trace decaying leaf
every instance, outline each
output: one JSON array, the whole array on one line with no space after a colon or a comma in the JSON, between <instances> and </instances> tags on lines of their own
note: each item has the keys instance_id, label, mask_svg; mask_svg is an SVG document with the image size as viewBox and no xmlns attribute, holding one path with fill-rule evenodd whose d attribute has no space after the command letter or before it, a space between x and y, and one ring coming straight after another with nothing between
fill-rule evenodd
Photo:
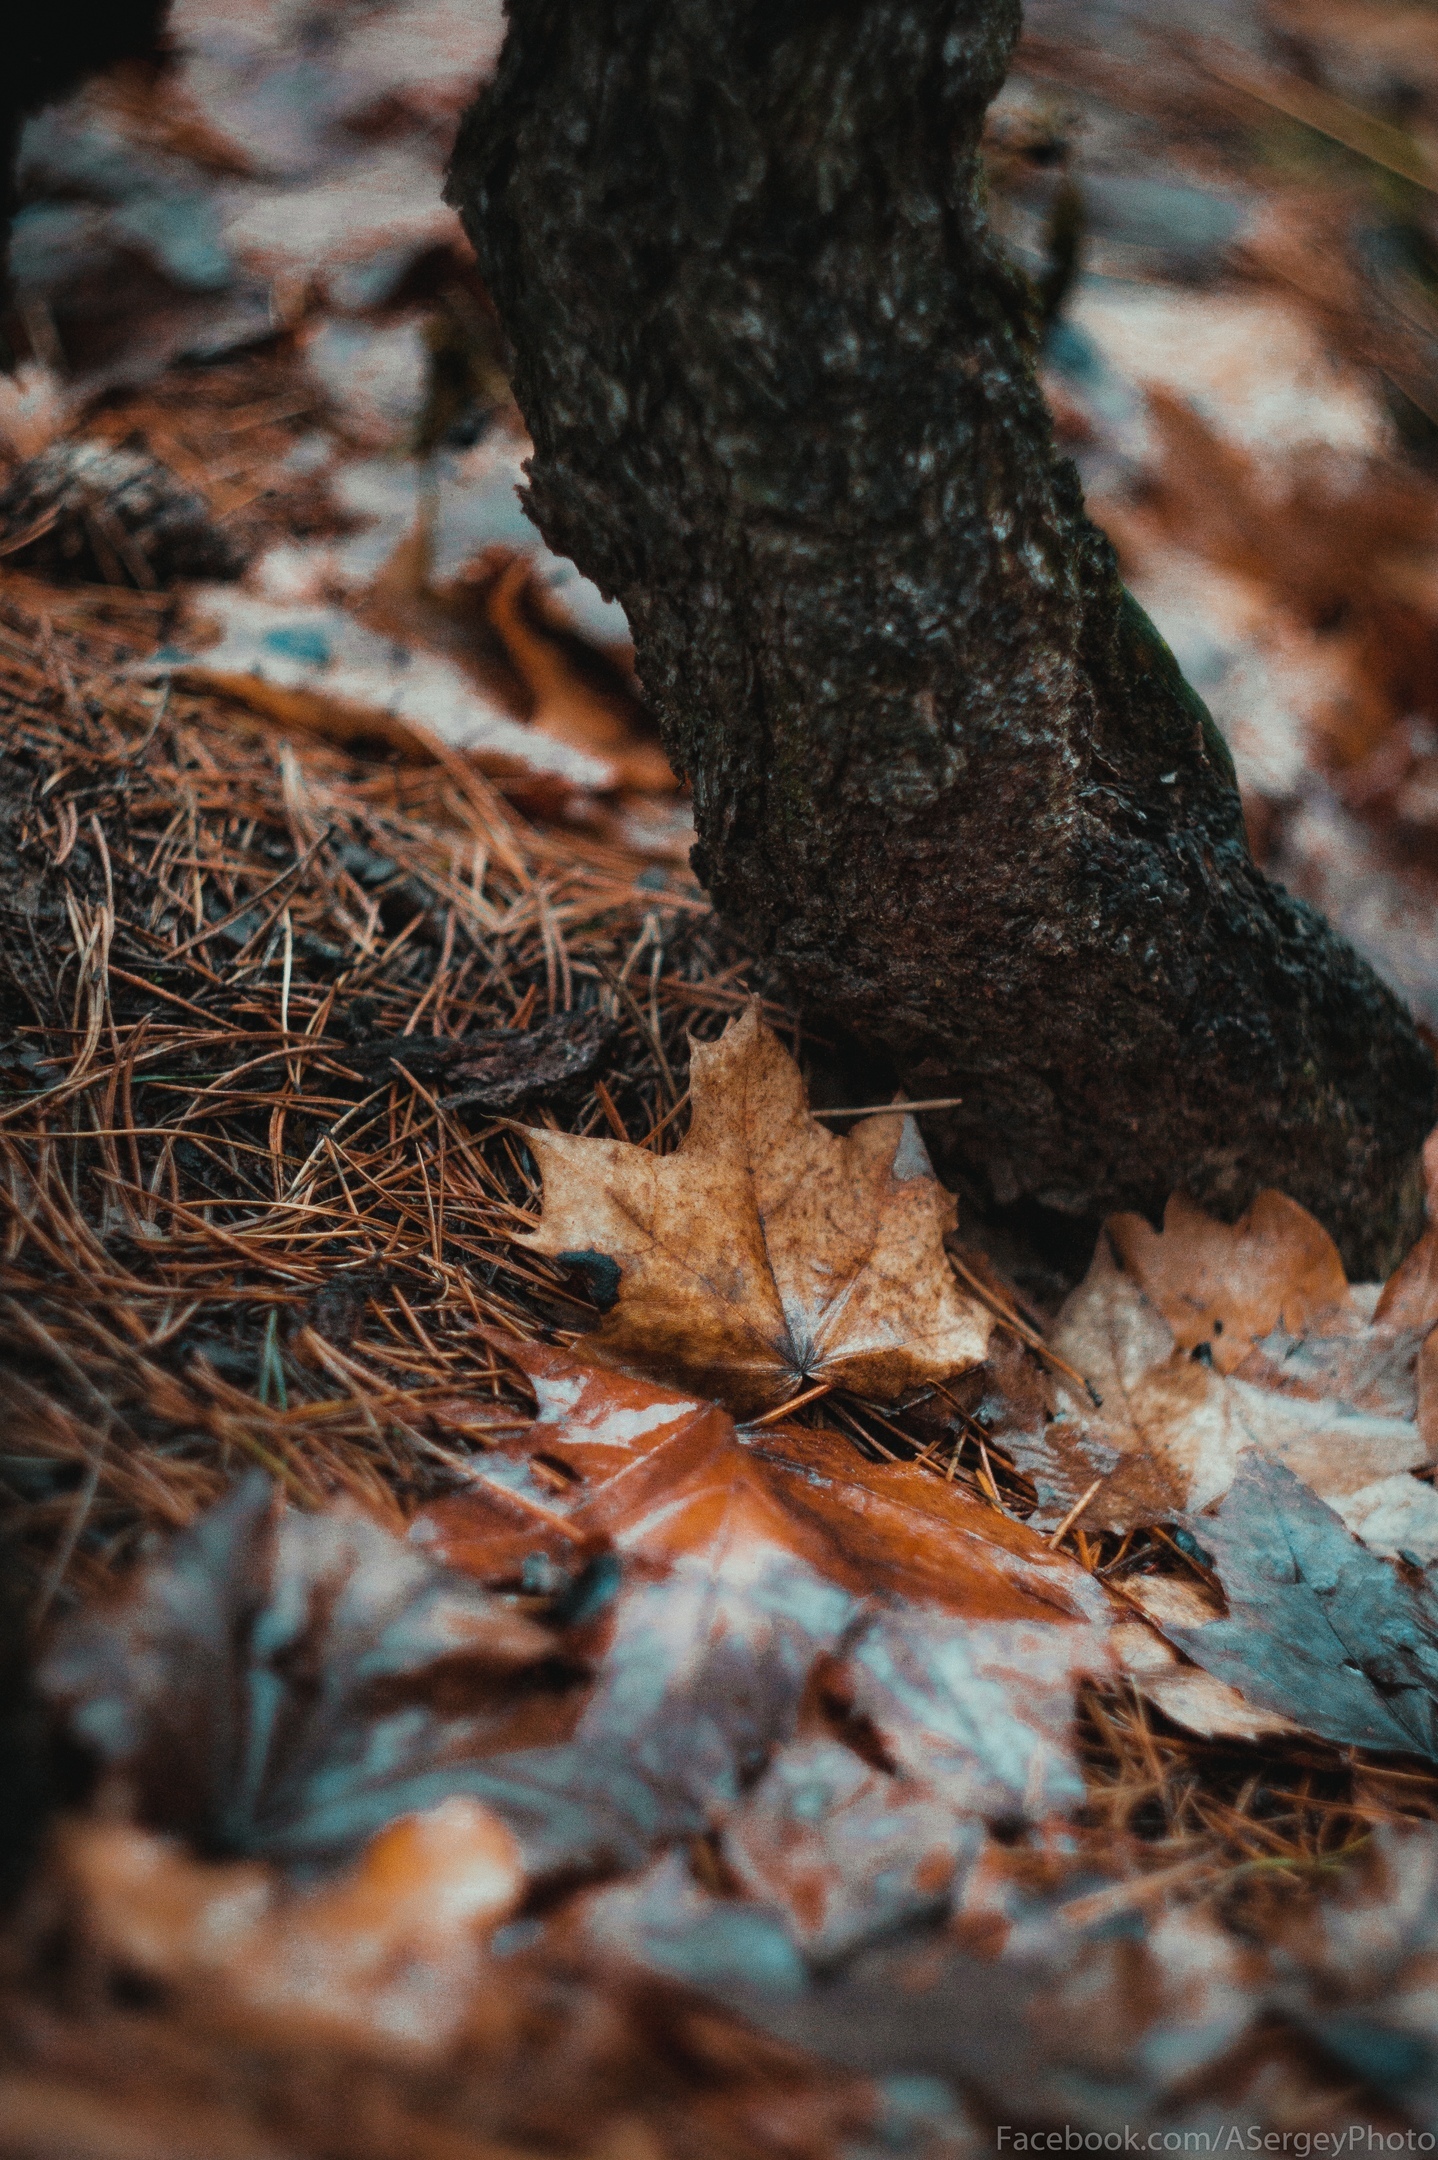
<instances>
[{"instance_id":1,"label":"decaying leaf","mask_svg":"<svg viewBox=\"0 0 1438 2160\"><path fill-rule=\"evenodd\" d=\"M204 620L221 633L217 641L203 646L196 634L192 650L144 662L143 672L226 692L279 722L347 744L382 743L408 759L428 762L434 740L473 759L479 770L497 779L529 778L549 782L560 791L612 788L618 779L608 762L527 728L450 658L395 643L336 605L284 605L226 587L207 587L199 597Z\"/></svg>"},{"instance_id":2,"label":"decaying leaf","mask_svg":"<svg viewBox=\"0 0 1438 2160\"><path fill-rule=\"evenodd\" d=\"M1289 2013L1355 2077L1429 2127L1438 2119L1438 1826L1425 1820L1381 1825L1334 1895L1311 1903L1292 1915L1279 1940L1296 1977L1286 1990Z\"/></svg>"},{"instance_id":3,"label":"decaying leaf","mask_svg":"<svg viewBox=\"0 0 1438 2160\"><path fill-rule=\"evenodd\" d=\"M732 1822L737 1870L786 1869L779 1818L829 1815L844 1784L831 1751L803 1743L836 1737L882 1774L829 1822L830 1852L812 1865L873 1871L875 1845L887 1843L896 1903L940 1897L975 1820L1039 1816L1076 1799L1082 1787L1069 1746L1075 1679L1108 1670L1106 1600L1088 1574L1021 1526L912 1465L869 1465L839 1436L782 1425L742 1435L722 1411L535 1346L511 1346L541 1401L536 1424L489 1454L470 1491L435 1503L415 1520L412 1539L497 1588L577 1568L590 1553L611 1550L619 1566L618 1594L593 1623L595 1683L564 1743L488 1760L488 1783L466 1784L517 1830L531 1871L639 1865L655 1844ZM815 1905L797 1934L827 1944L857 1924L831 1880L829 1918Z\"/></svg>"},{"instance_id":4,"label":"decaying leaf","mask_svg":"<svg viewBox=\"0 0 1438 2160\"><path fill-rule=\"evenodd\" d=\"M984 1826L978 1817L964 1817L923 1779L899 1777L875 1767L831 1737L797 1741L779 1753L724 1826L719 1852L729 1875L748 1898L781 1914L786 1935L819 1970L869 1939L946 1907L958 1874L983 1843Z\"/></svg>"},{"instance_id":5,"label":"decaying leaf","mask_svg":"<svg viewBox=\"0 0 1438 2160\"><path fill-rule=\"evenodd\" d=\"M814 1985L784 1955L784 1939L761 1909L734 1906L682 1880L672 1860L656 1864L643 1878L592 1895L584 1921L597 1940L682 1977L744 2014L759 2028L846 2068L944 2078L1006 2122L1092 2124L1099 2130L1169 2121L1194 2091L1209 2101L1229 2083L1231 2058L1239 2084L1253 2065L1252 2039L1272 1995L1263 1955L1233 1939L1210 1914L1190 1907L1167 1911L1146 1927L1132 1908L1070 1894L1027 1900L1036 1918L996 1955L967 1941L963 1923L940 1934L900 1933L864 1948Z\"/></svg>"},{"instance_id":6,"label":"decaying leaf","mask_svg":"<svg viewBox=\"0 0 1438 2160\"><path fill-rule=\"evenodd\" d=\"M0 2148L9 2160L285 2160L341 2153L349 2160L641 2160L710 2154L736 2160L858 2152L883 2116L882 2095L868 2082L775 2044L693 1992L531 1920L494 1939L514 1877L504 1831L472 1801L451 1801L381 1832L347 1869L318 1884L290 1883L262 1862L197 1860L176 1841L93 1816L59 1823L21 1930L44 1948L44 1977L22 1995L0 1965L0 2016L7 2038L0 2078ZM921 2140L883 2138L883 2150L920 2160ZM79 2020L55 2013L78 1996L86 2006Z\"/></svg>"},{"instance_id":7,"label":"decaying leaf","mask_svg":"<svg viewBox=\"0 0 1438 2160\"><path fill-rule=\"evenodd\" d=\"M1136 1575L1123 1584L1121 1593L1143 1619L1121 1620L1113 1629L1112 1644L1118 1662L1146 1700L1179 1726L1204 1738L1249 1742L1299 1730L1293 1721L1275 1711L1256 1708L1236 1688L1177 1652L1162 1632L1164 1627L1203 1627L1221 1615L1220 1601L1195 1584L1164 1575Z\"/></svg>"},{"instance_id":8,"label":"decaying leaf","mask_svg":"<svg viewBox=\"0 0 1438 2160\"><path fill-rule=\"evenodd\" d=\"M558 638L547 635L529 619L524 604L527 597L539 597L530 561L520 556L502 572L488 597L487 616L533 700L529 723L537 732L610 764L621 787L647 793L672 794L678 784L659 741L637 734L632 713L614 696L607 697L579 674Z\"/></svg>"},{"instance_id":9,"label":"decaying leaf","mask_svg":"<svg viewBox=\"0 0 1438 2160\"><path fill-rule=\"evenodd\" d=\"M47 1696L67 1711L73 1733L125 1779L148 1824L184 1832L205 1849L305 1863L352 1851L388 1821L461 1790L473 1763L529 1715L554 1716L565 1695L551 1676L557 1645L553 1632L451 1575L353 1509L309 1515L284 1507L257 1472L142 1570L116 1606L87 1606L62 1628L39 1676Z\"/></svg>"},{"instance_id":10,"label":"decaying leaf","mask_svg":"<svg viewBox=\"0 0 1438 2160\"><path fill-rule=\"evenodd\" d=\"M877 1776L829 1833L865 1866L881 1843L896 1886L874 1913L939 1899L983 1819L1040 1817L1083 1791L1069 1736L1077 1679L1109 1670L1106 1598L1088 1574L1021 1526L912 1466L868 1465L839 1437L781 1427L741 1437L724 1411L534 1346L515 1346L542 1399L536 1423L480 1459L470 1488L422 1512L406 1545L352 1510L306 1516L281 1506L257 1476L175 1541L112 1610L89 1609L64 1625L42 1677L78 1737L123 1779L148 1827L185 1832L203 1847L293 1865L345 1858L392 1819L461 1795L505 1824L530 1881L637 1868L658 1846L724 1824L745 1803L735 1848L760 1868L782 1812L829 1811L843 1784L831 1749L774 1760L795 1739L828 1738ZM863 1924L852 1908L799 1930L825 1947ZM516 1593L548 1610L548 1625L515 1608Z\"/></svg>"},{"instance_id":11,"label":"decaying leaf","mask_svg":"<svg viewBox=\"0 0 1438 2160\"><path fill-rule=\"evenodd\" d=\"M1197 1626L1154 1615L1167 1636L1208 1672L1237 1689L1248 1701L1339 1744L1438 1758L1438 1603L1424 1578L1410 1579L1357 1542L1335 1512L1281 1463L1255 1449L1244 1456L1220 1510L1202 1529L1228 1604L1228 1615Z\"/></svg>"},{"instance_id":12,"label":"decaying leaf","mask_svg":"<svg viewBox=\"0 0 1438 2160\"><path fill-rule=\"evenodd\" d=\"M1438 1311L1419 1313L1419 1290L1370 1318L1373 1293L1349 1288L1328 1235L1304 1210L1277 1194L1264 1194L1234 1227L1222 1226L1179 1196L1169 1202L1161 1235L1136 1215L1114 1217L1101 1240L1087 1278L1066 1304L1053 1338L1057 1352L1090 1381L1102 1400L1100 1412L1069 1382L1058 1387L1059 1416L1043 1435L1042 1447L1081 1491L1097 1475L1104 1480L1084 1519L1114 1528L1198 1516L1227 1492L1242 1452L1253 1447L1287 1464L1377 1552L1438 1557L1438 1494L1410 1474L1432 1460L1420 1427L1419 1392L1425 1337ZM1061 1477L1041 1519L1052 1513L1066 1486Z\"/></svg>"},{"instance_id":13,"label":"decaying leaf","mask_svg":"<svg viewBox=\"0 0 1438 2160\"><path fill-rule=\"evenodd\" d=\"M571 1085L586 1078L602 1060L618 1029L598 1008L555 1013L528 1029L493 1029L456 1038L438 1038L415 1035L373 1039L345 1049L342 1062L374 1081L389 1078L396 1065L426 1081L443 1083L445 1108L477 1107L496 1112L510 1111L526 1099Z\"/></svg>"},{"instance_id":14,"label":"decaying leaf","mask_svg":"<svg viewBox=\"0 0 1438 2160\"><path fill-rule=\"evenodd\" d=\"M808 1114L802 1078L753 1006L713 1045L694 1043L691 1068L692 1123L678 1150L668 1156L616 1142L532 1130L528 1141L544 1178L544 1216L529 1244L539 1253L604 1261L617 1271L616 1301L587 1346L600 1359L670 1378L747 1416L770 1409L821 1381L888 1401L923 1383L941 1382L982 1360L991 1325L986 1309L959 1294L941 1242L954 1220L954 1202L937 1183L913 1122L899 1115L868 1118L843 1137L825 1131Z\"/></svg>"},{"instance_id":15,"label":"decaying leaf","mask_svg":"<svg viewBox=\"0 0 1438 2160\"><path fill-rule=\"evenodd\" d=\"M1334 1315L1338 1333L1351 1323L1347 1280L1337 1249L1323 1227L1298 1204L1279 1192L1264 1191L1234 1227L1217 1222L1180 1193L1169 1199L1161 1234L1137 1214L1118 1214L1107 1224L1108 1235L1123 1266L1168 1323L1177 1348L1187 1354L1207 1344L1213 1366L1227 1373L1241 1363L1250 1345L1280 1329L1291 1337L1324 1332L1323 1319Z\"/></svg>"},{"instance_id":16,"label":"decaying leaf","mask_svg":"<svg viewBox=\"0 0 1438 2160\"><path fill-rule=\"evenodd\" d=\"M351 1870L319 1884L292 1888L272 1866L258 1860L210 1861L194 1858L174 1841L126 1824L77 1819L60 1826L53 1864L66 1891L82 1903L95 1946L125 1970L156 1985L179 1986L206 1999L211 2014L259 2039L299 2016L316 2041L386 2043L412 2054L439 2053L471 2014L488 1935L514 1908L525 1887L518 1851L509 1830L481 1804L457 1796L421 1814L402 1817L372 1839Z\"/></svg>"}]
</instances>

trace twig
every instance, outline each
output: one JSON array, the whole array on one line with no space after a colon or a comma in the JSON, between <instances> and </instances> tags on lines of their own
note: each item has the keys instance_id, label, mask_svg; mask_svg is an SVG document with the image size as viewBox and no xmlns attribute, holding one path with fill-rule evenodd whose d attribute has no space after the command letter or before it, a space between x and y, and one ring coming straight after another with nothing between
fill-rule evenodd
<instances>
[{"instance_id":1,"label":"twig","mask_svg":"<svg viewBox=\"0 0 1438 2160\"><path fill-rule=\"evenodd\" d=\"M811 1109L810 1115L817 1120L851 1118L864 1118L883 1115L904 1116L914 1113L943 1110L959 1106L964 1098L954 1097L934 1098L917 1101L899 1100L890 1103L845 1108Z\"/></svg>"}]
</instances>

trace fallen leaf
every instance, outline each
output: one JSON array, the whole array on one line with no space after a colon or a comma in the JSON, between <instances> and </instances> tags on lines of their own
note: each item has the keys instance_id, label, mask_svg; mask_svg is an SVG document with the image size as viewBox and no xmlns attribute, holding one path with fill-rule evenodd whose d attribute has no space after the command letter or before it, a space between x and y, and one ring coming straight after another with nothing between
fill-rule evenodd
<instances>
[{"instance_id":1,"label":"fallen leaf","mask_svg":"<svg viewBox=\"0 0 1438 2160\"><path fill-rule=\"evenodd\" d=\"M643 714L631 685L612 661L577 639L528 552L510 556L504 548L487 547L453 579L437 579L432 518L423 507L354 605L364 623L405 650L457 665L484 695L495 675L489 650L496 640L529 708L523 723L535 733L591 759L608 775L607 789L662 797L672 795L680 786L656 737L643 728Z\"/></svg>"},{"instance_id":2,"label":"fallen leaf","mask_svg":"<svg viewBox=\"0 0 1438 2160\"><path fill-rule=\"evenodd\" d=\"M611 763L621 787L641 793L671 794L679 784L657 739L647 739L636 730L633 711L615 695L606 696L579 673L558 639L531 620L525 604L534 607L539 589L530 561L520 556L502 572L489 593L486 613L533 702L528 724L539 733Z\"/></svg>"},{"instance_id":3,"label":"fallen leaf","mask_svg":"<svg viewBox=\"0 0 1438 2160\"><path fill-rule=\"evenodd\" d=\"M748 1416L766 1411L820 1381L886 1401L969 1368L983 1359L992 1323L986 1308L959 1294L941 1242L955 1220L954 1202L935 1180L914 1123L900 1115L865 1118L843 1137L827 1132L808 1115L803 1082L794 1064L752 1005L715 1044L692 1045L690 1130L671 1156L612 1141L531 1130L527 1140L544 1179L544 1218L527 1242L538 1254L596 1256L617 1269L616 1300L585 1347L606 1362L667 1376Z\"/></svg>"},{"instance_id":4,"label":"fallen leaf","mask_svg":"<svg viewBox=\"0 0 1438 2160\"><path fill-rule=\"evenodd\" d=\"M472 1998L484 1972L484 1941L517 1905L525 1881L514 1839L493 1814L473 1800L457 1796L420 1815L402 1817L372 1839L351 1869L321 1884L295 1887L262 1861L209 1861L192 1857L174 1840L128 1825L77 1818L60 1826L53 1865L66 1891L83 1904L90 1933L99 1952L142 1980L204 1996L209 2014L261 2041L299 2017L317 2043L378 2042L418 2055L439 2053L473 2015Z\"/></svg>"},{"instance_id":5,"label":"fallen leaf","mask_svg":"<svg viewBox=\"0 0 1438 2160\"><path fill-rule=\"evenodd\" d=\"M1177 1652L1161 1632L1164 1627L1203 1626L1222 1615L1221 1602L1195 1584L1164 1575L1137 1575L1122 1583L1121 1595L1143 1618L1121 1619L1112 1630L1111 1643L1118 1663L1143 1696L1164 1715L1188 1731L1205 1738L1249 1742L1299 1730L1292 1721L1276 1712L1256 1709L1235 1688Z\"/></svg>"},{"instance_id":6,"label":"fallen leaf","mask_svg":"<svg viewBox=\"0 0 1438 2160\"><path fill-rule=\"evenodd\" d=\"M1409 1580L1354 1539L1337 1514L1281 1463L1255 1450L1245 1455L1217 1516L1203 1524L1203 1536L1227 1602L1228 1615L1196 1626L1158 1618L1167 1636L1201 1667L1238 1690L1247 1700L1335 1743L1438 1759L1438 1604L1424 1579Z\"/></svg>"},{"instance_id":7,"label":"fallen leaf","mask_svg":"<svg viewBox=\"0 0 1438 2160\"><path fill-rule=\"evenodd\" d=\"M749 1899L782 1912L786 1932L813 1968L823 1971L861 1943L946 1908L958 1874L979 1850L985 1833L981 1819L959 1815L928 1783L877 1769L833 1738L803 1739L780 1751L724 1826L718 1850L730 1878Z\"/></svg>"},{"instance_id":8,"label":"fallen leaf","mask_svg":"<svg viewBox=\"0 0 1438 2160\"><path fill-rule=\"evenodd\" d=\"M345 1049L341 1061L370 1079L387 1079L397 1065L424 1081L443 1081L445 1108L474 1106L497 1112L509 1111L530 1097L555 1091L587 1078L601 1062L617 1031L617 1024L594 1007L582 1011L560 1012L528 1029L493 1029L455 1038L410 1036L373 1039Z\"/></svg>"},{"instance_id":9,"label":"fallen leaf","mask_svg":"<svg viewBox=\"0 0 1438 2160\"><path fill-rule=\"evenodd\" d=\"M736 1907L679 1882L672 1860L640 1880L595 1895L585 1921L598 1939L689 1980L770 2034L832 2063L883 2077L940 2077L1010 2128L1053 2123L1088 2127L1092 2150L1130 2126L1180 2121L1190 2092L1209 2102L1254 2062L1253 2037L1268 2009L1272 1979L1262 1954L1238 1942L1212 1916L1191 1906L1163 1911L1147 1926L1123 1905L1089 1925L1062 1926L1063 1899L1044 1899L1042 1921L1015 1950L980 1957L952 1932L904 1935L865 1947L830 1976L808 1986L783 1957L783 1938L755 1907Z\"/></svg>"},{"instance_id":10,"label":"fallen leaf","mask_svg":"<svg viewBox=\"0 0 1438 2160\"><path fill-rule=\"evenodd\" d=\"M1111 1218L1105 1229L1124 1268L1168 1324L1177 1348L1187 1354L1206 1343L1214 1368L1226 1373L1240 1364L1250 1345L1279 1329L1298 1337L1332 1313L1348 1319L1348 1282L1336 1247L1322 1226L1298 1204L1277 1191L1264 1191L1232 1227L1211 1218L1180 1192L1169 1198L1160 1234L1140 1215L1124 1212Z\"/></svg>"},{"instance_id":11,"label":"fallen leaf","mask_svg":"<svg viewBox=\"0 0 1438 2160\"><path fill-rule=\"evenodd\" d=\"M509 1345L539 1394L540 1413L530 1430L498 1444L475 1469L472 1488L423 1509L410 1530L413 1541L497 1588L578 1580L589 1555L610 1551L618 1563L616 1593L583 1631L594 1686L562 1743L488 1760L489 1783L466 1784L516 1829L531 1873L640 1866L656 1844L730 1823L751 1868L785 1807L825 1810L842 1781L833 1754L783 1755L791 1743L838 1739L857 1756L853 1814L829 1833L861 1869L885 1840L900 1906L915 1883L930 1900L943 1894L930 1863L946 1852L951 1874L974 1821L1038 1817L1077 1799L1083 1787L1070 1745L1074 1684L1083 1673L1107 1673L1107 1600L1088 1574L1019 1525L913 1465L870 1465L838 1434L781 1425L742 1435L722 1411L534 1345ZM859 1920L831 1881L832 1918L807 1930L816 1941L838 1939ZM773 1800L763 1838L755 1810Z\"/></svg>"},{"instance_id":12,"label":"fallen leaf","mask_svg":"<svg viewBox=\"0 0 1438 2160\"><path fill-rule=\"evenodd\" d=\"M184 1831L204 1848L294 1865L343 1859L392 1819L460 1794L489 1808L515 1838L527 1878L543 1881L639 1867L658 1845L723 1822L800 1728L803 1708L885 1774L896 1819L915 1796L934 1804L904 1817L917 1881L932 1850L935 1810L947 1810L956 1857L969 1821L1041 1816L1083 1792L1070 1740L1075 1682L1108 1668L1106 1598L1084 1571L1019 1525L912 1466L868 1466L839 1435L777 1429L744 1439L721 1410L530 1345L516 1347L543 1405L533 1426L478 1457L470 1489L420 1513L405 1544L352 1509L305 1515L284 1507L256 1475L139 1572L113 1608L91 1607L64 1624L42 1670L42 1686L155 1830ZM541 1599L544 1624L514 1608L515 1593Z\"/></svg>"},{"instance_id":13,"label":"fallen leaf","mask_svg":"<svg viewBox=\"0 0 1438 2160\"><path fill-rule=\"evenodd\" d=\"M280 722L348 744L380 741L412 759L429 762L428 737L472 758L482 772L499 779L537 777L574 792L614 788L617 776L606 762L537 734L482 691L454 662L385 638L340 607L287 605L226 588L205 586L195 597L202 616L221 631L217 642L145 661L137 672L221 690Z\"/></svg>"},{"instance_id":14,"label":"fallen leaf","mask_svg":"<svg viewBox=\"0 0 1438 2160\"><path fill-rule=\"evenodd\" d=\"M881 2095L863 2080L775 2045L704 1999L557 1927L522 1920L496 1937L514 1859L495 1820L469 1801L451 1801L381 1832L348 1869L319 1884L289 1883L264 1862L197 1860L176 1841L93 1816L59 1823L22 1927L41 1962L16 1983L13 1941L0 1980L7 2049L0 2085L0 2145L7 2155L83 2154L86 2160L289 2160L339 2151L359 2160L533 2160L562 2151L578 2160L646 2160L692 2152L769 2160L780 2150L817 2157L860 2149L881 2112Z\"/></svg>"},{"instance_id":15,"label":"fallen leaf","mask_svg":"<svg viewBox=\"0 0 1438 2160\"><path fill-rule=\"evenodd\" d=\"M1293 1976L1284 1992L1287 2013L1355 2077L1427 2126L1438 2117L1438 1827L1427 1821L1378 1824L1365 1850L1351 1861L1334 1895L1306 1903L1279 1932L1279 1946Z\"/></svg>"},{"instance_id":16,"label":"fallen leaf","mask_svg":"<svg viewBox=\"0 0 1438 2160\"><path fill-rule=\"evenodd\" d=\"M1161 1235L1136 1216L1115 1217L1101 1238L1087 1278L1062 1309L1052 1346L1097 1391L1102 1410L1062 1376L1056 1386L1057 1417L1017 1460L1053 1487L1040 1495L1039 1524L1054 1518L1067 1492L1104 1481L1084 1513L1087 1524L1120 1529L1177 1519L1193 1524L1228 1491L1243 1451L1254 1447L1285 1463L1378 1552L1438 1557L1438 1494L1410 1474L1432 1460L1419 1421L1422 1331L1399 1318L1368 1318L1371 1295L1349 1289L1327 1234L1294 1203L1269 1193L1234 1227L1218 1224L1185 1201L1170 1201Z\"/></svg>"},{"instance_id":17,"label":"fallen leaf","mask_svg":"<svg viewBox=\"0 0 1438 2160\"><path fill-rule=\"evenodd\" d=\"M124 1780L148 1825L189 1834L204 1849L307 1864L351 1852L386 1822L457 1792L486 1750L534 1724L564 1724L564 1692L552 1676L558 1642L553 1632L443 1570L356 1510L303 1514L282 1504L257 1472L138 1572L116 1603L87 1606L63 1625L39 1672L42 1689L66 1713L74 1736Z\"/></svg>"}]
</instances>

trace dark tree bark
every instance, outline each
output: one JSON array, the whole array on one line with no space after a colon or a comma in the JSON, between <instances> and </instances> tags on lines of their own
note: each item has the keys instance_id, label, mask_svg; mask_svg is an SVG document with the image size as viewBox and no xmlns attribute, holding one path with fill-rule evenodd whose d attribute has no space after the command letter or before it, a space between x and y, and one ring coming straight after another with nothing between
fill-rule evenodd
<instances>
[{"instance_id":1,"label":"dark tree bark","mask_svg":"<svg viewBox=\"0 0 1438 2160\"><path fill-rule=\"evenodd\" d=\"M781 966L806 1006L890 1053L914 1094L963 1093L935 1136L1003 1203L1025 1199L1085 1217L1119 1203L1153 1209L1175 1185L1229 1213L1265 1184L1281 1185L1329 1224L1352 1268L1380 1267L1415 1217L1415 1151L1435 1115L1435 1070L1404 1009L1318 916L1264 879L1250 860L1227 748L1157 634L1121 586L1110 545L1086 518L1075 472L1057 453L1034 371L1033 296L987 232L977 139L1018 30L1017 0L515 0L499 76L466 119L450 180L516 352L516 391L535 440L529 507L545 536L626 607L648 696L695 791L699 873L729 921Z\"/></svg>"}]
</instances>

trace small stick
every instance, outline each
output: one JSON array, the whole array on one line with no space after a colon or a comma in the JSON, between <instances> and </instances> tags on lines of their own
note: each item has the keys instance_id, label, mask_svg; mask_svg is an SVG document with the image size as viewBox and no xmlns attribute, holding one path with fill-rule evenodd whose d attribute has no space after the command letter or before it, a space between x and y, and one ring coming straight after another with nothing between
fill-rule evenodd
<instances>
[{"instance_id":1,"label":"small stick","mask_svg":"<svg viewBox=\"0 0 1438 2160\"><path fill-rule=\"evenodd\" d=\"M1102 1400L1088 1379L1050 1349L1036 1331L1029 1326L999 1294L973 1274L952 1252L947 1252L949 1264L979 1297L1014 1334L1046 1362L1085 1389L1094 1407L1100 1408Z\"/></svg>"},{"instance_id":2,"label":"small stick","mask_svg":"<svg viewBox=\"0 0 1438 2160\"><path fill-rule=\"evenodd\" d=\"M964 1098L950 1097L912 1101L902 1100L890 1103L864 1106L810 1110L810 1115L816 1119L858 1118L880 1115L906 1115L917 1112L942 1110L959 1106Z\"/></svg>"},{"instance_id":3,"label":"small stick","mask_svg":"<svg viewBox=\"0 0 1438 2160\"><path fill-rule=\"evenodd\" d=\"M823 1381L796 1396L790 1398L773 1410L749 1422L753 1429L780 1420L799 1407L817 1399L831 1391L834 1385L833 1381Z\"/></svg>"},{"instance_id":4,"label":"small stick","mask_svg":"<svg viewBox=\"0 0 1438 2160\"><path fill-rule=\"evenodd\" d=\"M1076 1524L1104 1482L1106 1478L1101 1474L1073 1506L1047 1542L1049 1550L1056 1550L1069 1530Z\"/></svg>"},{"instance_id":5,"label":"small stick","mask_svg":"<svg viewBox=\"0 0 1438 2160\"><path fill-rule=\"evenodd\" d=\"M630 1141L630 1135L603 1080L599 1079L595 1084L595 1093L602 1111L616 1138L627 1145Z\"/></svg>"}]
</instances>

